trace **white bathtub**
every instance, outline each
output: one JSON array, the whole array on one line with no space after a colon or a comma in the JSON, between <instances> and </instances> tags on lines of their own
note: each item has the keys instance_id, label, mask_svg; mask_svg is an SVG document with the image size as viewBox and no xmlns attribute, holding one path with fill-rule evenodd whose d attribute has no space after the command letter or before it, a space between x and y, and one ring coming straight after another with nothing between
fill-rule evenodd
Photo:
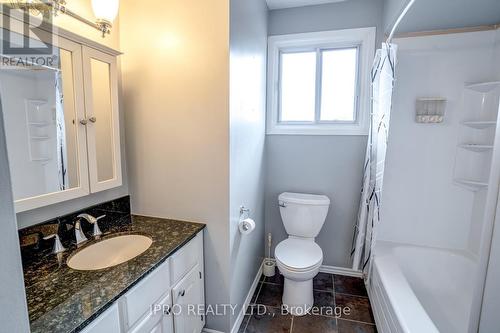
<instances>
[{"instance_id":1,"label":"white bathtub","mask_svg":"<svg viewBox=\"0 0 500 333\"><path fill-rule=\"evenodd\" d=\"M379 241L376 246L374 264L372 272L372 281L369 291L379 332L384 333L436 333L458 333L467 332L468 328L476 267L474 259L462 252Z\"/></svg>"}]
</instances>

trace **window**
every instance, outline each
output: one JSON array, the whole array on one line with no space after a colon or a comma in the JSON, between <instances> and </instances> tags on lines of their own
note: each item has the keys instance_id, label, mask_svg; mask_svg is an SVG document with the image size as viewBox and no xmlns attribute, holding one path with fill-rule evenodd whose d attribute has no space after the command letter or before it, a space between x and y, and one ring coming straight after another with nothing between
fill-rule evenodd
<instances>
[{"instance_id":1,"label":"window","mask_svg":"<svg viewBox=\"0 0 500 333\"><path fill-rule=\"evenodd\" d=\"M370 102L369 98L370 80L369 71L374 54L375 27L337 31L292 35L274 36L269 38L268 116L267 134L360 135L366 135L368 131Z\"/></svg>"}]
</instances>

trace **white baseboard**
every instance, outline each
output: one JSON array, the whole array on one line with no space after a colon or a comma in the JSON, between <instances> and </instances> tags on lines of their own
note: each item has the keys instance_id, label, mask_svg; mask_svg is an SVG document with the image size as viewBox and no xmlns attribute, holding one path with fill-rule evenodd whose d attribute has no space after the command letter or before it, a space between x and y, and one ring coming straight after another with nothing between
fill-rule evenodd
<instances>
[{"instance_id":1,"label":"white baseboard","mask_svg":"<svg viewBox=\"0 0 500 333\"><path fill-rule=\"evenodd\" d=\"M240 312L231 330L231 333L237 333L241 324L242 324L245 314L257 287L258 287L259 281L262 274L263 264L262 262L248 293Z\"/></svg>"},{"instance_id":2,"label":"white baseboard","mask_svg":"<svg viewBox=\"0 0 500 333\"><path fill-rule=\"evenodd\" d=\"M203 328L202 333L225 333L220 331L219 331L206 328Z\"/></svg>"},{"instance_id":3,"label":"white baseboard","mask_svg":"<svg viewBox=\"0 0 500 333\"><path fill-rule=\"evenodd\" d=\"M322 265L320 268L320 272L324 272L325 273L341 275L361 278L364 276L363 275L362 271L358 271L348 268L339 267L333 266Z\"/></svg>"}]
</instances>

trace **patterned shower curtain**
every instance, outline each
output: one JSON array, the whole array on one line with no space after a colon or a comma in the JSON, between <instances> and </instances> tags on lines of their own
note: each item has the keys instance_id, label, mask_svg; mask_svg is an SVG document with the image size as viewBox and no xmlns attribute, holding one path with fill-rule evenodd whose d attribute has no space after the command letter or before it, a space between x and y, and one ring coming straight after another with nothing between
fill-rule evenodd
<instances>
[{"instance_id":1,"label":"patterned shower curtain","mask_svg":"<svg viewBox=\"0 0 500 333\"><path fill-rule=\"evenodd\" d=\"M392 94L394 85L397 45L385 43L377 52L371 74L372 88L371 122L366 155L362 192L357 224L355 228L351 253L352 266L353 270L363 270L366 279L370 279L371 261L376 240L377 231L380 221L380 209L383 182L385 161L392 102Z\"/></svg>"}]
</instances>

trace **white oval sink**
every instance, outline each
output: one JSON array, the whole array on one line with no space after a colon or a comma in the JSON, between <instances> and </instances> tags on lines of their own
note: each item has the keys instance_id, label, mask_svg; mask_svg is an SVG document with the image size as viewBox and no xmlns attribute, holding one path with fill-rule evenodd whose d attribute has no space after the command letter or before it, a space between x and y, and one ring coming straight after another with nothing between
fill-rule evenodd
<instances>
[{"instance_id":1,"label":"white oval sink","mask_svg":"<svg viewBox=\"0 0 500 333\"><path fill-rule=\"evenodd\" d=\"M125 235L103 240L95 244L89 246L81 250L69 258L67 263L70 268L77 270L98 270L118 265L134 258L146 251L152 245L152 240L148 237L140 235Z\"/></svg>"}]
</instances>

